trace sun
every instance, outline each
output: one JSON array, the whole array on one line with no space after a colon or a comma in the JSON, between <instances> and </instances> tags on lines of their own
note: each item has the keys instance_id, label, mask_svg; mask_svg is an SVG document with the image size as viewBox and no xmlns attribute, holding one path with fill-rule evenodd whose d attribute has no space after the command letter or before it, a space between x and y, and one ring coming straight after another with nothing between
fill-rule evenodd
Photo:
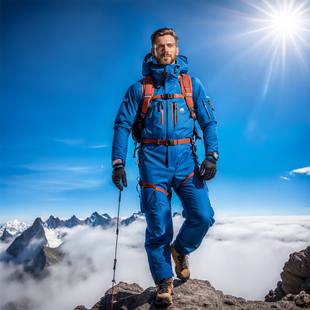
<instances>
[{"instance_id":1,"label":"sun","mask_svg":"<svg viewBox=\"0 0 310 310\"><path fill-rule=\"evenodd\" d=\"M257 50L266 52L270 61L267 71L263 93L263 98L266 94L270 83L271 77L276 75L281 69L283 78L285 73L285 69L287 64L288 54L295 55L289 59L293 58L300 61L304 69L310 71L310 67L305 58L305 53L309 53L310 47L310 42L309 38L310 30L310 0L239 0L252 8L252 11L247 13L245 19L248 23L249 27L240 35L245 36L255 36L255 44L244 54Z\"/></svg>"},{"instance_id":2,"label":"sun","mask_svg":"<svg viewBox=\"0 0 310 310\"><path fill-rule=\"evenodd\" d=\"M271 20L271 23L275 30L277 32L284 36L288 36L293 34L297 32L299 27L298 24L298 15L291 11L287 10L278 13L275 15L273 20Z\"/></svg>"}]
</instances>

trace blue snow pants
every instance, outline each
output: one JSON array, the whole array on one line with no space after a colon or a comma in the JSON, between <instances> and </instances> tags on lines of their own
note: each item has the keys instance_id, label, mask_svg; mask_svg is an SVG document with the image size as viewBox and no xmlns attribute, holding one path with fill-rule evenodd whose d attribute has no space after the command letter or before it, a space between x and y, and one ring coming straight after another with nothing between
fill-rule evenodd
<instances>
[{"instance_id":1,"label":"blue snow pants","mask_svg":"<svg viewBox=\"0 0 310 310\"><path fill-rule=\"evenodd\" d=\"M164 190L169 193L174 189L182 204L183 208L183 216L185 220L174 242L174 247L179 254L184 255L191 253L198 248L207 232L214 222L214 212L211 206L206 186L199 174L195 174L189 178L187 177L199 169L197 161L192 151L190 143L171 146L167 146L151 144L144 144L142 145L139 163L140 181L153 185ZM155 283L165 278L174 276L171 264L171 256L169 244L173 239L173 227L171 209L171 196L159 190L141 186L141 210L145 215L147 224L145 240L145 244L150 270Z\"/></svg>"}]
</instances>

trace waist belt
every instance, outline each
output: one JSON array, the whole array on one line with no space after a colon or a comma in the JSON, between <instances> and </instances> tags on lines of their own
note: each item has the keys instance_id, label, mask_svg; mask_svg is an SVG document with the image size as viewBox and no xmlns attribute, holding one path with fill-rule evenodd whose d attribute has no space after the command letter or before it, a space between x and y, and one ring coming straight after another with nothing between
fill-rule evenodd
<instances>
[{"instance_id":1,"label":"waist belt","mask_svg":"<svg viewBox=\"0 0 310 310\"><path fill-rule=\"evenodd\" d=\"M155 144L167 146L174 146L180 144L188 143L192 143L192 138L188 138L176 140L161 140L153 139L143 138L142 143L153 144Z\"/></svg>"}]
</instances>

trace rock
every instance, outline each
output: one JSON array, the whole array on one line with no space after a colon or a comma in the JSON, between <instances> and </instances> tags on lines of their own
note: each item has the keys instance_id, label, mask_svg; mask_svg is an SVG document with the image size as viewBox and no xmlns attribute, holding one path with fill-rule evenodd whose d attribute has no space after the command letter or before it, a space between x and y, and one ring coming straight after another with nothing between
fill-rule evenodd
<instances>
[{"instance_id":1,"label":"rock","mask_svg":"<svg viewBox=\"0 0 310 310\"><path fill-rule=\"evenodd\" d=\"M289 293L293 294L297 294L301 291L301 287L305 280L289 272L285 271L283 271L280 276L281 276L282 282L282 287L283 291L287 294Z\"/></svg>"},{"instance_id":2,"label":"rock","mask_svg":"<svg viewBox=\"0 0 310 310\"><path fill-rule=\"evenodd\" d=\"M304 291L301 291L300 294L296 295L294 299L295 304L299 307L304 308L310 308L310 295L305 293Z\"/></svg>"},{"instance_id":3,"label":"rock","mask_svg":"<svg viewBox=\"0 0 310 310\"><path fill-rule=\"evenodd\" d=\"M309 276L301 286L301 290L306 292L306 293L310 294L310 278Z\"/></svg>"},{"instance_id":4,"label":"rock","mask_svg":"<svg viewBox=\"0 0 310 310\"><path fill-rule=\"evenodd\" d=\"M310 293L310 245L304 250L297 252L291 254L288 261L285 264L283 268L284 271L281 273L282 283L282 288L287 295L289 293L294 294L298 294L301 290L305 290L305 292Z\"/></svg>"},{"instance_id":5,"label":"rock","mask_svg":"<svg viewBox=\"0 0 310 310\"><path fill-rule=\"evenodd\" d=\"M275 290L274 291L272 290L269 291L268 295L265 296L265 301L270 302L275 302L280 300L285 297L285 293L282 288L282 283L283 282L279 281Z\"/></svg>"},{"instance_id":6,"label":"rock","mask_svg":"<svg viewBox=\"0 0 310 310\"><path fill-rule=\"evenodd\" d=\"M161 309L176 310L193 310L210 309L233 310L242 309L246 310L269 309L291 309L289 310L300 309L291 301L266 302L260 301L246 301L245 299L223 294L221 291L214 289L208 281L195 279L191 279L186 282L178 280L174 280L174 285L173 304L167 307L161 307ZM144 290L137 284L129 284L121 282L114 287L113 310L158 310L159 308L155 307L154 302L156 294L156 287L151 287ZM111 310L112 289L109 289L101 300L90 310ZM79 306L74 310L89 310L82 306Z\"/></svg>"},{"instance_id":7,"label":"rock","mask_svg":"<svg viewBox=\"0 0 310 310\"><path fill-rule=\"evenodd\" d=\"M290 254L289 259L285 264L283 268L283 272L280 274L282 281L278 282L277 288L273 291L272 289L265 297L265 301L272 302L270 301L287 300L293 300L296 295L303 291L308 294L310 294L310 245L305 250L301 250L301 251Z\"/></svg>"},{"instance_id":8,"label":"rock","mask_svg":"<svg viewBox=\"0 0 310 310\"><path fill-rule=\"evenodd\" d=\"M310 277L310 268L309 270L308 265L310 262L310 257L306 257L306 252L307 251L303 250L302 251L293 253L291 254L290 255L288 262L286 262L283 268L283 270L288 272L301 278L305 278Z\"/></svg>"}]
</instances>

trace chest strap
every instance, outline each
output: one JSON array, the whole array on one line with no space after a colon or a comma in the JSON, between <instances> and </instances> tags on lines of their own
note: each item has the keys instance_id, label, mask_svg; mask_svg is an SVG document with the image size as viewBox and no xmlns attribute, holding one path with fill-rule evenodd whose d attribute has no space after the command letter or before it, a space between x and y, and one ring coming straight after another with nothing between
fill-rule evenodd
<instances>
[{"instance_id":1,"label":"chest strap","mask_svg":"<svg viewBox=\"0 0 310 310\"><path fill-rule=\"evenodd\" d=\"M161 140L153 139L143 138L142 143L151 144L155 144L167 146L173 146L186 143L192 143L192 138L188 138L176 140Z\"/></svg>"},{"instance_id":2,"label":"chest strap","mask_svg":"<svg viewBox=\"0 0 310 310\"><path fill-rule=\"evenodd\" d=\"M152 100L159 99L165 100L169 99L184 98L183 94L164 94L162 95L158 95L152 96Z\"/></svg>"}]
</instances>

